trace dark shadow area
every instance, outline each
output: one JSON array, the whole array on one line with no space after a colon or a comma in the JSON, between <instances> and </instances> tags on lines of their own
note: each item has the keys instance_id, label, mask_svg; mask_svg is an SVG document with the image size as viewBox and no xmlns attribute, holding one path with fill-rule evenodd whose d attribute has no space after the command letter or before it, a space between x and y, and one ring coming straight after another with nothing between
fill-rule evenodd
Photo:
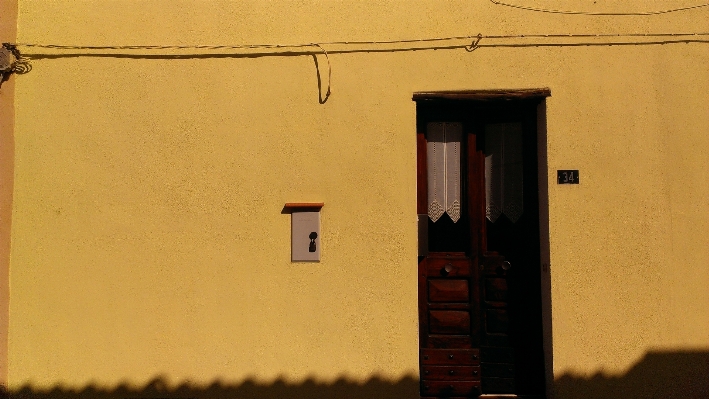
<instances>
[{"instance_id":1,"label":"dark shadow area","mask_svg":"<svg viewBox=\"0 0 709 399\"><path fill-rule=\"evenodd\" d=\"M578 377L571 375L563 375L555 380L555 399L570 399L574 398L595 399L709 399L709 351L669 351L667 352L650 352L624 375L616 377L597 374L589 378Z\"/></svg>"},{"instance_id":2,"label":"dark shadow area","mask_svg":"<svg viewBox=\"0 0 709 399\"><path fill-rule=\"evenodd\" d=\"M0 89L2 86L2 84L8 80L10 79L11 73L0 73Z\"/></svg>"},{"instance_id":3,"label":"dark shadow area","mask_svg":"<svg viewBox=\"0 0 709 399\"><path fill-rule=\"evenodd\" d=\"M353 382L342 378L330 383L322 383L309 379L300 383L292 384L279 379L269 384L263 384L250 380L232 385L217 381L206 387L201 388L185 383L173 389L167 389L164 377L157 377L140 389L133 389L123 385L110 389L97 388L91 385L77 390L68 388L58 387L46 390L37 389L27 386L9 393L9 398L14 399L122 399L126 398L137 399L181 398L277 399L388 399L419 398L419 380L412 377L405 377L397 381L390 381L377 377L373 377L362 383Z\"/></svg>"}]
</instances>

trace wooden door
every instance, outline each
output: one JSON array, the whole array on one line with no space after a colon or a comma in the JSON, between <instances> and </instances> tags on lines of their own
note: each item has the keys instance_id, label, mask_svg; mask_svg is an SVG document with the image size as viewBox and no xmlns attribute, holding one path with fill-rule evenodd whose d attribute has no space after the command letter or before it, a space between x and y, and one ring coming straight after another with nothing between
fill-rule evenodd
<instances>
[{"instance_id":1,"label":"wooden door","mask_svg":"<svg viewBox=\"0 0 709 399\"><path fill-rule=\"evenodd\" d=\"M536 197L536 105L529 102L512 103L461 101L421 102L417 103L418 181L418 214L425 219L428 213L427 127L433 122L463 125L461 164L462 206L460 219L455 221L445 215L435 222L428 218L428 253L419 257L420 375L422 398L453 397L476 397L482 394L544 395L544 371L541 326L541 301L539 261L538 204ZM486 212L486 141L492 124L515 123L523 127L525 201L522 216L507 217L503 215L491 222Z\"/></svg>"}]
</instances>

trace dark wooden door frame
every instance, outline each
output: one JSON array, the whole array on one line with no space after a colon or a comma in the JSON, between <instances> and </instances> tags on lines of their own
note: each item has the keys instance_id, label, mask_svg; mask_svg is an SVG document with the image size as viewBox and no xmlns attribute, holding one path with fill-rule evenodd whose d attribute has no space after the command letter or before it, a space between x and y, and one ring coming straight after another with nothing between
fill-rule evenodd
<instances>
[{"instance_id":1,"label":"dark wooden door frame","mask_svg":"<svg viewBox=\"0 0 709 399\"><path fill-rule=\"evenodd\" d=\"M546 98L552 94L548 88L540 89L496 90L486 90L435 92L420 92L413 95L413 101L440 100L461 100L475 103L488 101L497 102L505 102L517 100L530 100L537 101L537 150L539 209L540 249L542 308L543 342L546 396L550 398L553 385L551 326L551 289L549 269L548 195L547 157L546 138ZM418 150L417 179L419 186L417 190L417 214L422 215L427 215L426 162L426 145L425 132L417 128L417 146ZM485 240L485 235L470 237L473 242ZM482 395L483 398L507 397L511 396L489 395ZM426 337L421 336L422 343ZM420 335L424 331L420 327ZM475 212L471 212L471 218Z\"/></svg>"}]
</instances>

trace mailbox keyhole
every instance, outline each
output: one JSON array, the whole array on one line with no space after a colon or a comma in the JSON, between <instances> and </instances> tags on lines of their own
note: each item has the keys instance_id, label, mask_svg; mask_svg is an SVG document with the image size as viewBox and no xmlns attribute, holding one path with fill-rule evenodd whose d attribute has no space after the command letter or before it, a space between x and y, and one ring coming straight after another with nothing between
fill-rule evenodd
<instances>
[{"instance_id":1,"label":"mailbox keyhole","mask_svg":"<svg viewBox=\"0 0 709 399\"><path fill-rule=\"evenodd\" d=\"M315 239L317 238L318 234L315 232L311 232L309 236L310 240L309 248L309 252L316 252L316 246Z\"/></svg>"}]
</instances>

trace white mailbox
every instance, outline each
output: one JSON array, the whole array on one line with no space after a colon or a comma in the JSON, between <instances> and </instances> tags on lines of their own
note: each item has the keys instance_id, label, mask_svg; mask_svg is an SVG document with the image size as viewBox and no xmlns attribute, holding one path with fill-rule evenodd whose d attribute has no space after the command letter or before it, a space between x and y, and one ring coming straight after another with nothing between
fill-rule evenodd
<instances>
[{"instance_id":1,"label":"white mailbox","mask_svg":"<svg viewBox=\"0 0 709 399\"><path fill-rule=\"evenodd\" d=\"M290 211L292 220L291 229L291 258L293 262L319 262L321 251L320 210L324 204L320 203L287 203L286 208Z\"/></svg>"}]
</instances>

